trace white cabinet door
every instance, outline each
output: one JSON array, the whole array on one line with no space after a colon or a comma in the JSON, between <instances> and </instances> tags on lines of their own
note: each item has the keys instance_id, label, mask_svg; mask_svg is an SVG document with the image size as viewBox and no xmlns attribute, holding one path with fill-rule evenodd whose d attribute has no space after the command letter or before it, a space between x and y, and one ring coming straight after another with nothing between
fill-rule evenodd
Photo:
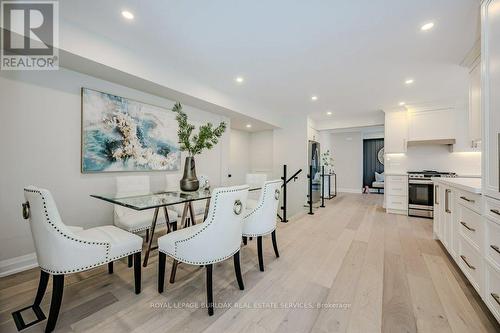
<instances>
[{"instance_id":1,"label":"white cabinet door","mask_svg":"<svg viewBox=\"0 0 500 333\"><path fill-rule=\"evenodd\" d=\"M385 153L402 153L406 152L407 148L408 128L408 124L407 113L405 110L400 112L389 112L385 114L385 136L384 140L385 148Z\"/></svg>"},{"instance_id":2,"label":"white cabinet door","mask_svg":"<svg viewBox=\"0 0 500 333\"><path fill-rule=\"evenodd\" d=\"M443 220L444 228L444 233L442 241L448 251L452 257L455 257L456 249L454 236L453 215L453 202L454 200L453 189L449 187L443 187L444 197L444 216Z\"/></svg>"},{"instance_id":3,"label":"white cabinet door","mask_svg":"<svg viewBox=\"0 0 500 333\"><path fill-rule=\"evenodd\" d=\"M481 74L480 70L481 68L480 63L477 63L472 69L469 75L469 109L468 113L469 129L469 139L471 142L471 146L474 147L476 141L481 140L481 120L482 122L481 113Z\"/></svg>"},{"instance_id":4,"label":"white cabinet door","mask_svg":"<svg viewBox=\"0 0 500 333\"><path fill-rule=\"evenodd\" d=\"M438 238L439 239L442 237L441 232L441 202L440 193L442 189L442 185L438 184L434 184L434 208L433 225L433 229L434 237Z\"/></svg>"},{"instance_id":5,"label":"white cabinet door","mask_svg":"<svg viewBox=\"0 0 500 333\"><path fill-rule=\"evenodd\" d=\"M408 119L409 126L408 133L408 141L414 141L439 140L444 139L456 139L456 131L455 110L450 108L445 108L447 109L422 111L415 111L409 112Z\"/></svg>"},{"instance_id":6,"label":"white cabinet door","mask_svg":"<svg viewBox=\"0 0 500 333\"><path fill-rule=\"evenodd\" d=\"M484 131L483 136L483 193L491 197L500 199L499 186L499 156L500 124L500 19L500 0L488 0L483 3L482 12L482 64L483 68L482 87L482 104L484 113L483 128Z\"/></svg>"}]
</instances>

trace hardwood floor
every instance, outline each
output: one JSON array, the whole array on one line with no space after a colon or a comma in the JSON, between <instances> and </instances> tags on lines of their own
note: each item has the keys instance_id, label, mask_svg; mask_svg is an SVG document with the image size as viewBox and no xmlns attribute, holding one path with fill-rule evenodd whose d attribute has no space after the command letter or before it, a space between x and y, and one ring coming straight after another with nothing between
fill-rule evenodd
<instances>
[{"instance_id":1,"label":"hardwood floor","mask_svg":"<svg viewBox=\"0 0 500 333\"><path fill-rule=\"evenodd\" d=\"M200 308L206 300L204 268L180 264L175 284L165 283L165 293L157 294L157 252L154 253L147 268L143 269L143 286L141 295L134 295L133 269L128 268L125 260L115 263L114 274L108 275L106 266L91 271L67 276L62 307L56 331L63 332L226 332L432 332L500 332L500 327L457 267L446 254L439 242L432 239L432 220L385 214L382 208L382 195L344 194L327 202L327 207L287 224L279 224L277 239L281 257L275 258L270 236L264 239L264 254L265 272L259 272L255 238L241 249L241 265L245 287L245 291L240 291L235 278L232 260L214 265L214 299L217 304L214 317L209 317L205 308ZM32 303L38 283L39 270L35 269L0 279L0 332L17 332L10 313ZM41 306L48 315L51 287L51 282ZM46 325L45 321L23 332L42 332ZM167 277L173 262L169 259L167 265Z\"/></svg>"}]
</instances>

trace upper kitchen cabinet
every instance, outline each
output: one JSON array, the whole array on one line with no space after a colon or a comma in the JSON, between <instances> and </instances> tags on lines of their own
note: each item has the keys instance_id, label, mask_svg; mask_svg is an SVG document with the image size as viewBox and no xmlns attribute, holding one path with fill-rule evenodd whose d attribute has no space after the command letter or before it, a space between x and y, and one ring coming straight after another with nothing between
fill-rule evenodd
<instances>
[{"instance_id":1,"label":"upper kitchen cabinet","mask_svg":"<svg viewBox=\"0 0 500 333\"><path fill-rule=\"evenodd\" d=\"M385 136L384 140L385 144L385 153L404 153L407 151L408 129L408 119L406 111L400 111L396 112L385 112Z\"/></svg>"},{"instance_id":2,"label":"upper kitchen cabinet","mask_svg":"<svg viewBox=\"0 0 500 333\"><path fill-rule=\"evenodd\" d=\"M481 109L481 69L480 62L476 61L473 65L470 71L469 76L469 101L468 112L469 134L469 139L472 147L477 147L478 143L482 140L482 132L481 128L482 124Z\"/></svg>"},{"instance_id":3,"label":"upper kitchen cabinet","mask_svg":"<svg viewBox=\"0 0 500 333\"><path fill-rule=\"evenodd\" d=\"M500 0L485 0L482 4L482 33L481 42L482 89L483 133L482 143L483 149L482 160L483 174L483 193L494 198L500 199L499 186L499 151L500 129L500 19Z\"/></svg>"}]
</instances>

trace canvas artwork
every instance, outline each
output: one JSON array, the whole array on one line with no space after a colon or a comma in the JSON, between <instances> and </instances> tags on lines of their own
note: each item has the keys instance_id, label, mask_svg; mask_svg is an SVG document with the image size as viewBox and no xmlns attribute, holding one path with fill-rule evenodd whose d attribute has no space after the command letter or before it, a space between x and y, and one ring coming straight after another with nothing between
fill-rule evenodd
<instances>
[{"instance_id":1,"label":"canvas artwork","mask_svg":"<svg viewBox=\"0 0 500 333\"><path fill-rule=\"evenodd\" d=\"M172 111L125 98L85 88L82 88L82 172L86 173L95 172L153 171L174 171L180 169L180 153L177 136L178 127L175 115Z\"/></svg>"}]
</instances>

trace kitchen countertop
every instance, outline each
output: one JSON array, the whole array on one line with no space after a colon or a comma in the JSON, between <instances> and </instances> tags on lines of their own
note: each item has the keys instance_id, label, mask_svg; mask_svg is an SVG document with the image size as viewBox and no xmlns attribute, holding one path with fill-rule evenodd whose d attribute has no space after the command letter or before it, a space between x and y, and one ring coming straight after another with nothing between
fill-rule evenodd
<instances>
[{"instance_id":1,"label":"kitchen countertop","mask_svg":"<svg viewBox=\"0 0 500 333\"><path fill-rule=\"evenodd\" d=\"M432 180L434 182L441 183L453 187L472 193L481 194L481 178L455 178L437 177L433 177Z\"/></svg>"}]
</instances>

